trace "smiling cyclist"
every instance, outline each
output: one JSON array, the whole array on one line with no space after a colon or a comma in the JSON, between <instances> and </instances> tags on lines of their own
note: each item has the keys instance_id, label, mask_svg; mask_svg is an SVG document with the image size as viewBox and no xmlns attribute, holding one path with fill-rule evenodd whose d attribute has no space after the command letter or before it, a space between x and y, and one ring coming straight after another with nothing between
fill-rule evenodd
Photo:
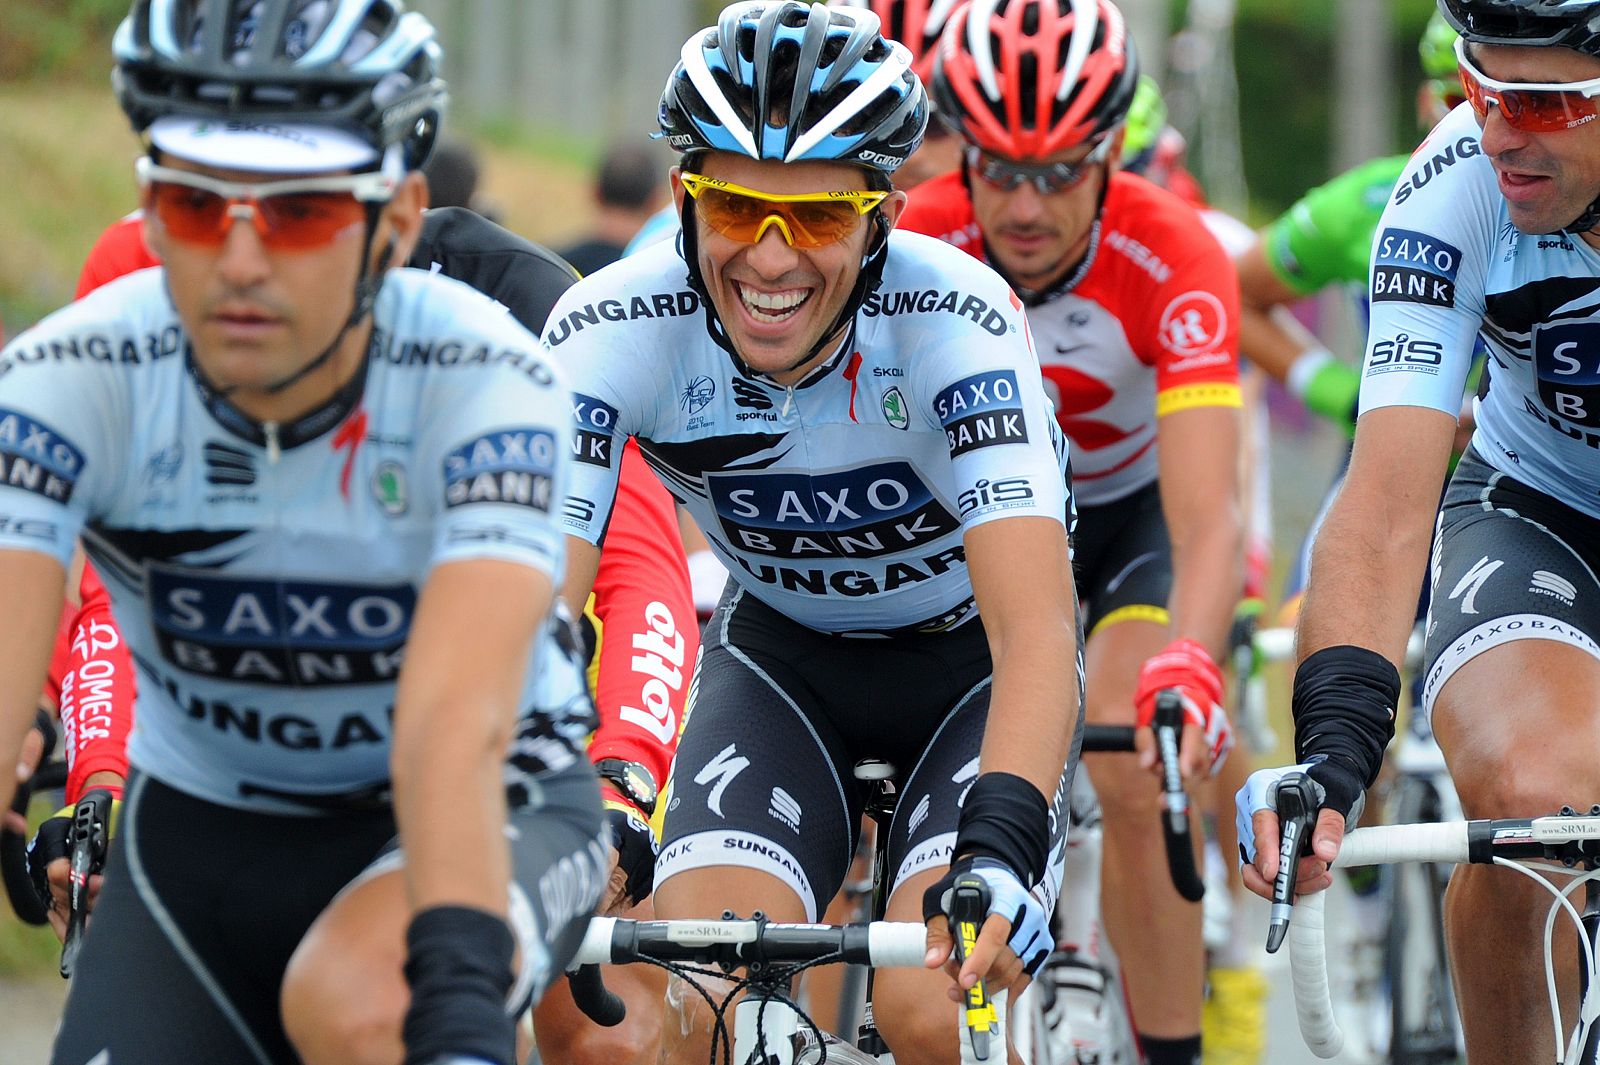
<instances>
[{"instance_id":1,"label":"smiling cyclist","mask_svg":"<svg viewBox=\"0 0 1600 1065\"><path fill-rule=\"evenodd\" d=\"M995 902L961 978L1017 988L1044 960L1064 845L1061 805L1070 779L1081 705L1077 630L1066 538L1071 512L1064 445L1049 414L1020 302L996 274L934 240L893 231L905 201L890 177L921 140L927 101L904 48L885 40L872 13L791 2L735 4L687 43L660 102L662 132L682 156L672 180L683 233L579 282L553 312L543 340L573 373L580 458L565 516L574 538L568 596L581 596L608 518L622 442L633 436L662 481L689 510L734 578L707 629L667 801L655 907L661 917L700 918L759 909L774 920L811 921L838 889L851 861L865 794L850 770L861 758L883 758L898 767L903 811L889 829L889 920L929 919L931 967L950 952L941 903L954 867L987 881ZM949 975L889 969L875 983L875 1018L902 1065L953 1060L957 1027ZM682 986L669 993L664 1061L705 1060L710 1021Z\"/></svg>"}]
</instances>

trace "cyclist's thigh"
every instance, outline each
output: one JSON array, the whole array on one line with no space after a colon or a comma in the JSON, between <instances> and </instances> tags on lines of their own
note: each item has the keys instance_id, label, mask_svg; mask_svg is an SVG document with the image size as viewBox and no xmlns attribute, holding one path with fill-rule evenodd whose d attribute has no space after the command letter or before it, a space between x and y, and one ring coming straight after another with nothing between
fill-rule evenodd
<instances>
[{"instance_id":1,"label":"cyclist's thigh","mask_svg":"<svg viewBox=\"0 0 1600 1065\"><path fill-rule=\"evenodd\" d=\"M1495 471L1470 451L1461 459L1440 513L1432 579L1433 595L1426 628L1424 707L1430 712L1445 686L1467 662L1496 649L1529 640L1560 643L1600 662L1600 586L1595 570L1600 523ZM1458 699L1464 686L1449 685Z\"/></svg>"},{"instance_id":2,"label":"cyclist's thigh","mask_svg":"<svg viewBox=\"0 0 1600 1065\"><path fill-rule=\"evenodd\" d=\"M807 920L813 920L838 889L850 864L860 810L847 751L817 705L822 697L789 664L816 655L825 641L737 590L727 595L707 626L687 720L676 756L666 804L661 853L656 869L657 909L664 916L704 916L681 912L690 897L699 905L703 890L731 866L763 873L798 898ZM673 881L692 874L692 890Z\"/></svg>"},{"instance_id":3,"label":"cyclist's thigh","mask_svg":"<svg viewBox=\"0 0 1600 1065\"><path fill-rule=\"evenodd\" d=\"M278 987L290 953L316 915L394 830L388 814L310 818L265 816L198 801L135 772L89 935L85 940L52 1060L57 1065L83 1065L106 1051L117 1065L164 1065L176 1061L263 1063L296 1062L278 1018Z\"/></svg>"},{"instance_id":4,"label":"cyclist's thigh","mask_svg":"<svg viewBox=\"0 0 1600 1065\"><path fill-rule=\"evenodd\" d=\"M1158 484L1152 483L1121 499L1097 506L1080 508L1074 548L1074 570L1079 598L1085 610L1085 632L1091 637L1104 628L1128 620L1150 621L1164 626L1168 623L1167 606L1173 577L1170 540L1161 507Z\"/></svg>"}]
</instances>

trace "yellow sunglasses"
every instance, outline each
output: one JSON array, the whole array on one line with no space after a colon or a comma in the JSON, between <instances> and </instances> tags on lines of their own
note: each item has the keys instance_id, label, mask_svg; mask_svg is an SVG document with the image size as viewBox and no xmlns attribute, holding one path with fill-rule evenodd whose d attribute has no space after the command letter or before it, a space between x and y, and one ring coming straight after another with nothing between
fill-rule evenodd
<instances>
[{"instance_id":1,"label":"yellow sunglasses","mask_svg":"<svg viewBox=\"0 0 1600 1065\"><path fill-rule=\"evenodd\" d=\"M799 194L778 194L758 191L700 174L682 173L679 178L688 194L695 199L707 224L716 232L732 240L752 244L760 241L769 226L775 225L790 247L818 248L843 240L857 229L861 219L888 197L888 191L846 190Z\"/></svg>"}]
</instances>

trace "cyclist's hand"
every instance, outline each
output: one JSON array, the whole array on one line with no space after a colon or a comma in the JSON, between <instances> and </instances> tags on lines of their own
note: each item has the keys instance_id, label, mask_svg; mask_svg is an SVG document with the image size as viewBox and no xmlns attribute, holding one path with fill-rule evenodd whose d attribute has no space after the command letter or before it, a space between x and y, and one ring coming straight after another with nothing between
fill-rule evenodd
<instances>
[{"instance_id":1,"label":"cyclist's hand","mask_svg":"<svg viewBox=\"0 0 1600 1065\"><path fill-rule=\"evenodd\" d=\"M607 820L611 829L613 848L612 876L601 911L602 915L615 915L638 904L651 893L658 843L644 814L629 802L613 794L607 789L604 801Z\"/></svg>"},{"instance_id":2,"label":"cyclist's hand","mask_svg":"<svg viewBox=\"0 0 1600 1065\"><path fill-rule=\"evenodd\" d=\"M29 874L41 899L49 899L48 919L59 939L65 940L70 909L69 858L71 847L70 837L76 806L68 806L58 811L42 823L28 849L27 860ZM96 872L88 880L87 908L92 913L104 878ZM113 832L120 811L121 799L113 801L112 828Z\"/></svg>"},{"instance_id":3,"label":"cyclist's hand","mask_svg":"<svg viewBox=\"0 0 1600 1065\"><path fill-rule=\"evenodd\" d=\"M1358 407L1361 374L1359 369L1335 358L1327 357L1316 362L1314 370L1303 376L1302 390L1299 395L1307 408L1339 425L1347 434L1353 436Z\"/></svg>"},{"instance_id":4,"label":"cyclist's hand","mask_svg":"<svg viewBox=\"0 0 1600 1065\"><path fill-rule=\"evenodd\" d=\"M1257 770L1236 794L1236 822L1242 862L1242 880L1248 890L1270 900L1279 867L1280 827L1275 805L1277 784L1290 773L1305 773L1319 790L1319 814L1312 835L1312 852L1303 859L1295 877L1298 895L1326 889L1333 882L1329 866L1337 856L1346 830L1358 820L1363 803L1363 789L1353 775L1319 760L1296 766Z\"/></svg>"},{"instance_id":5,"label":"cyclist's hand","mask_svg":"<svg viewBox=\"0 0 1600 1065\"><path fill-rule=\"evenodd\" d=\"M1049 912L1004 863L989 857L959 858L939 881L925 892L923 900L924 920L928 927L928 951L925 964L930 968L943 966L956 985L948 992L954 1002L963 1000L959 989L967 989L983 978L991 993L1000 990L1022 991L1047 958L1054 942L1049 930ZM956 963L947 911L951 886L962 873L973 873L988 884L991 899L988 913L974 947L963 964Z\"/></svg>"},{"instance_id":6,"label":"cyclist's hand","mask_svg":"<svg viewBox=\"0 0 1600 1065\"><path fill-rule=\"evenodd\" d=\"M1158 772L1158 756L1150 729L1159 693L1170 688L1178 691L1183 705L1185 725L1180 750L1180 767L1186 786L1193 787L1218 770L1233 744L1232 728L1221 704L1223 684L1220 670L1201 643L1182 637L1148 660L1141 669L1135 693L1136 722L1140 730L1136 738L1141 767Z\"/></svg>"}]
</instances>

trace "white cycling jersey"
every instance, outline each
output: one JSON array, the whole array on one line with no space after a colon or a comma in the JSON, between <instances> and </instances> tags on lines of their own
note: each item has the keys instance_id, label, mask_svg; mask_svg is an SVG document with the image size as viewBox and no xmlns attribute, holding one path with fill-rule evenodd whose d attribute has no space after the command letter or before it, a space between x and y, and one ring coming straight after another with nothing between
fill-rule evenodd
<instances>
[{"instance_id":1,"label":"white cycling jersey","mask_svg":"<svg viewBox=\"0 0 1600 1065\"><path fill-rule=\"evenodd\" d=\"M1021 304L997 274L940 241L896 232L890 239L882 286L868 298L838 353L790 389L749 373L708 335L706 317L673 242L660 243L597 273L568 290L548 320L543 340L574 380L577 458L565 518L569 531L595 544L602 539L611 508L624 440L632 435L667 488L688 508L735 579L759 599L801 624L826 632L938 631L969 619L974 602L962 543L964 530L1003 517L1036 515L1071 524L1065 448L1046 399Z\"/></svg>"},{"instance_id":2,"label":"white cycling jersey","mask_svg":"<svg viewBox=\"0 0 1600 1065\"><path fill-rule=\"evenodd\" d=\"M566 389L522 327L499 306L461 283L407 268L390 273L377 300L369 361L339 396L294 423L257 424L206 387L188 359L188 342L157 268L122 277L43 321L0 352L0 548L45 552L66 563L79 534L102 577L140 672L130 759L135 767L197 797L228 805L287 812L379 795L386 780L395 684L417 594L432 567L455 559L495 558L534 567L559 584L565 551L552 508L565 489L570 441ZM579 670L551 626L532 650L524 704L530 717L523 741L542 748L524 767L558 769L563 750L581 747L591 713Z\"/></svg>"},{"instance_id":3,"label":"white cycling jersey","mask_svg":"<svg viewBox=\"0 0 1600 1065\"><path fill-rule=\"evenodd\" d=\"M1374 240L1370 278L1371 315L1360 402L1361 411L1396 405L1423 406L1456 415L1473 354L1475 336L1481 335L1489 357L1487 394L1476 400L1475 448L1487 462L1512 478L1592 516L1600 516L1600 253L1570 233L1525 235L1512 225L1491 165L1480 149L1478 125L1469 106L1461 105L1439 124L1410 160L1397 183Z\"/></svg>"}]
</instances>

